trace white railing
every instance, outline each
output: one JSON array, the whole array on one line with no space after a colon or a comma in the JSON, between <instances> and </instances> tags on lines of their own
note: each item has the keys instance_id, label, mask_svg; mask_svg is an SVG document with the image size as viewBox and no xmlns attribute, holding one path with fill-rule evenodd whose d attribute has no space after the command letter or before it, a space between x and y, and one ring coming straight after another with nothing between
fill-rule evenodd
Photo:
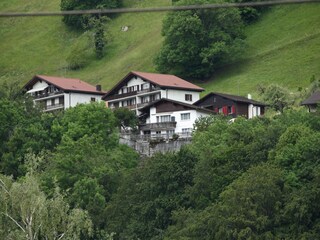
<instances>
[{"instance_id":1,"label":"white railing","mask_svg":"<svg viewBox=\"0 0 320 240\"><path fill-rule=\"evenodd\" d=\"M193 138L192 137L192 132L179 132L181 133L177 133L159 134L147 134L143 135L128 133L121 133L122 138L130 140L129 139L136 141L138 140L145 141L157 141L176 140L181 139L185 140Z\"/></svg>"}]
</instances>

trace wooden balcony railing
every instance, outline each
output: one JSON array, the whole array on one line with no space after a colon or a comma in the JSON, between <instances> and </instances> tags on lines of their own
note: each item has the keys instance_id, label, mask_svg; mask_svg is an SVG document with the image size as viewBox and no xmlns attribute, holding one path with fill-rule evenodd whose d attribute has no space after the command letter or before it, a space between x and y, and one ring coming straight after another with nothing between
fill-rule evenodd
<instances>
[{"instance_id":1,"label":"wooden balcony railing","mask_svg":"<svg viewBox=\"0 0 320 240\"><path fill-rule=\"evenodd\" d=\"M128 93L117 94L110 96L106 97L105 100L106 101L114 100L136 95L144 93L153 92L161 89L158 87L154 87L156 88L150 88L137 91L133 91Z\"/></svg>"},{"instance_id":2,"label":"wooden balcony railing","mask_svg":"<svg viewBox=\"0 0 320 240\"><path fill-rule=\"evenodd\" d=\"M47 97L53 96L64 93L61 91L57 91L59 92L48 93L44 92L39 94L33 97L36 99L39 99Z\"/></svg>"},{"instance_id":3,"label":"wooden balcony railing","mask_svg":"<svg viewBox=\"0 0 320 240\"><path fill-rule=\"evenodd\" d=\"M138 127L140 127L140 130L145 131L151 130L155 131L168 130L174 130L176 127L177 122L160 122L158 123L142 124Z\"/></svg>"},{"instance_id":4,"label":"wooden balcony railing","mask_svg":"<svg viewBox=\"0 0 320 240\"><path fill-rule=\"evenodd\" d=\"M57 104L46 106L45 105L44 111L49 111L58 109L63 108L64 108L64 104L62 102L61 104Z\"/></svg>"}]
</instances>

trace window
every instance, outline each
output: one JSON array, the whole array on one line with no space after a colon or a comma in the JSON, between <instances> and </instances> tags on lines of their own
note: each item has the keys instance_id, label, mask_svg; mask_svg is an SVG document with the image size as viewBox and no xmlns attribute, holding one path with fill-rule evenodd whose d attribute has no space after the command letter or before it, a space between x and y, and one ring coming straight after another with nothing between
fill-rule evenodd
<instances>
[{"instance_id":1,"label":"window","mask_svg":"<svg viewBox=\"0 0 320 240\"><path fill-rule=\"evenodd\" d=\"M163 115L165 116L160 116L160 122L170 122L170 115Z\"/></svg>"},{"instance_id":2,"label":"window","mask_svg":"<svg viewBox=\"0 0 320 240\"><path fill-rule=\"evenodd\" d=\"M232 107L230 106L228 106L228 114L232 114Z\"/></svg>"},{"instance_id":3,"label":"window","mask_svg":"<svg viewBox=\"0 0 320 240\"><path fill-rule=\"evenodd\" d=\"M192 128L182 128L182 133L188 133L192 132Z\"/></svg>"},{"instance_id":4,"label":"window","mask_svg":"<svg viewBox=\"0 0 320 240\"><path fill-rule=\"evenodd\" d=\"M149 97L147 96L141 98L141 103L148 103L149 101Z\"/></svg>"},{"instance_id":5,"label":"window","mask_svg":"<svg viewBox=\"0 0 320 240\"><path fill-rule=\"evenodd\" d=\"M130 99L124 102L127 102L127 106L131 106L135 105L135 97L134 99Z\"/></svg>"},{"instance_id":6,"label":"window","mask_svg":"<svg viewBox=\"0 0 320 240\"><path fill-rule=\"evenodd\" d=\"M149 83L146 83L141 85L141 90L145 90L149 88Z\"/></svg>"},{"instance_id":7,"label":"window","mask_svg":"<svg viewBox=\"0 0 320 240\"><path fill-rule=\"evenodd\" d=\"M92 102L95 102L97 100L93 97L92 96L90 101Z\"/></svg>"},{"instance_id":8,"label":"window","mask_svg":"<svg viewBox=\"0 0 320 240\"><path fill-rule=\"evenodd\" d=\"M185 94L185 100L188 101L192 101L192 95L190 94Z\"/></svg>"},{"instance_id":9,"label":"window","mask_svg":"<svg viewBox=\"0 0 320 240\"><path fill-rule=\"evenodd\" d=\"M175 130L167 130L167 134L172 135L175 133Z\"/></svg>"},{"instance_id":10,"label":"window","mask_svg":"<svg viewBox=\"0 0 320 240\"><path fill-rule=\"evenodd\" d=\"M128 94L130 92L134 92L135 90L135 86L130 86L132 87L128 87Z\"/></svg>"},{"instance_id":11,"label":"window","mask_svg":"<svg viewBox=\"0 0 320 240\"><path fill-rule=\"evenodd\" d=\"M159 94L153 94L155 95L150 95L150 102L151 102L155 101L159 99Z\"/></svg>"},{"instance_id":12,"label":"window","mask_svg":"<svg viewBox=\"0 0 320 240\"><path fill-rule=\"evenodd\" d=\"M51 93L53 93L55 89L55 87L51 85L48 87L48 92Z\"/></svg>"},{"instance_id":13,"label":"window","mask_svg":"<svg viewBox=\"0 0 320 240\"><path fill-rule=\"evenodd\" d=\"M181 120L189 120L190 118L190 113L182 113L181 116Z\"/></svg>"}]
</instances>

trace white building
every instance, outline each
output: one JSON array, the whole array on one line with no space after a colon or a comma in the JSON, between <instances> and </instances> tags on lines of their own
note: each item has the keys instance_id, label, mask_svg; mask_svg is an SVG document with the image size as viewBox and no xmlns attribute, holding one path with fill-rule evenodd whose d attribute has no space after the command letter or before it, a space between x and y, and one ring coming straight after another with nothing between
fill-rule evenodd
<instances>
[{"instance_id":1,"label":"white building","mask_svg":"<svg viewBox=\"0 0 320 240\"><path fill-rule=\"evenodd\" d=\"M171 137L173 134L177 134L181 136L190 136L193 129L193 126L197 118L208 116L215 113L213 111L185 103L163 98L155 102L151 103L140 110L141 112L140 119L145 123L140 125L140 135L163 136L167 136Z\"/></svg>"},{"instance_id":2,"label":"white building","mask_svg":"<svg viewBox=\"0 0 320 240\"><path fill-rule=\"evenodd\" d=\"M55 77L52 76L36 75L24 86L26 93L30 94L34 97L34 101L42 106L45 112L46 112L73 107L81 103L88 103L96 101L100 101L105 92L101 91L101 85L93 86L85 82L78 79Z\"/></svg>"},{"instance_id":3,"label":"white building","mask_svg":"<svg viewBox=\"0 0 320 240\"><path fill-rule=\"evenodd\" d=\"M204 91L204 89L189 82L173 75L148 73L142 72L130 72L101 99L106 101L108 106L111 108L125 107L134 110L139 114L139 110L147 105L160 99L165 98L185 103L192 104L200 99L200 92Z\"/></svg>"}]
</instances>

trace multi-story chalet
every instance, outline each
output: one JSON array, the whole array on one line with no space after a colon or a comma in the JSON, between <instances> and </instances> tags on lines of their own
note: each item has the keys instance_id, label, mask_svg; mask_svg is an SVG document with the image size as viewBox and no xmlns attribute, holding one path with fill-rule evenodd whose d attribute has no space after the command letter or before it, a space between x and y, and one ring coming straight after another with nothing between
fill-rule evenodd
<instances>
[{"instance_id":1,"label":"multi-story chalet","mask_svg":"<svg viewBox=\"0 0 320 240\"><path fill-rule=\"evenodd\" d=\"M197 118L208 116L215 113L213 111L193 105L168 99L162 98L162 99L155 101L144 107L139 111L141 112L140 119L146 123L140 125L140 135L162 136L166 136L171 137L175 133L181 136L188 136L192 132L193 126Z\"/></svg>"},{"instance_id":2,"label":"multi-story chalet","mask_svg":"<svg viewBox=\"0 0 320 240\"><path fill-rule=\"evenodd\" d=\"M147 105L160 99L165 98L185 103L192 104L200 99L200 92L204 91L204 89L173 75L138 72L133 71L128 74L104 96L101 98L107 102L107 103L110 108L126 107L135 110L138 115L138 110L139 110Z\"/></svg>"},{"instance_id":3,"label":"multi-story chalet","mask_svg":"<svg viewBox=\"0 0 320 240\"><path fill-rule=\"evenodd\" d=\"M265 104L251 99L251 97L247 98L239 96L226 94L222 93L215 93L213 92L208 94L198 101L193 104L196 106L212 110L213 111L225 115L229 115L233 117L242 116L250 119L251 118L257 116L263 115L265 110Z\"/></svg>"},{"instance_id":4,"label":"multi-story chalet","mask_svg":"<svg viewBox=\"0 0 320 240\"><path fill-rule=\"evenodd\" d=\"M40 104L46 112L61 109L66 109L77 105L81 103L87 103L95 101L100 101L102 96L106 93L101 91L101 86L97 85L96 87L89 84L78 79L55 77L52 76L36 75L23 87L29 95L30 94L34 97L34 101Z\"/></svg>"},{"instance_id":5,"label":"multi-story chalet","mask_svg":"<svg viewBox=\"0 0 320 240\"><path fill-rule=\"evenodd\" d=\"M310 113L311 112L315 112L317 108L318 105L320 105L320 91L316 91L318 92L315 92L307 99L300 104L303 105L304 105L308 107Z\"/></svg>"}]
</instances>

